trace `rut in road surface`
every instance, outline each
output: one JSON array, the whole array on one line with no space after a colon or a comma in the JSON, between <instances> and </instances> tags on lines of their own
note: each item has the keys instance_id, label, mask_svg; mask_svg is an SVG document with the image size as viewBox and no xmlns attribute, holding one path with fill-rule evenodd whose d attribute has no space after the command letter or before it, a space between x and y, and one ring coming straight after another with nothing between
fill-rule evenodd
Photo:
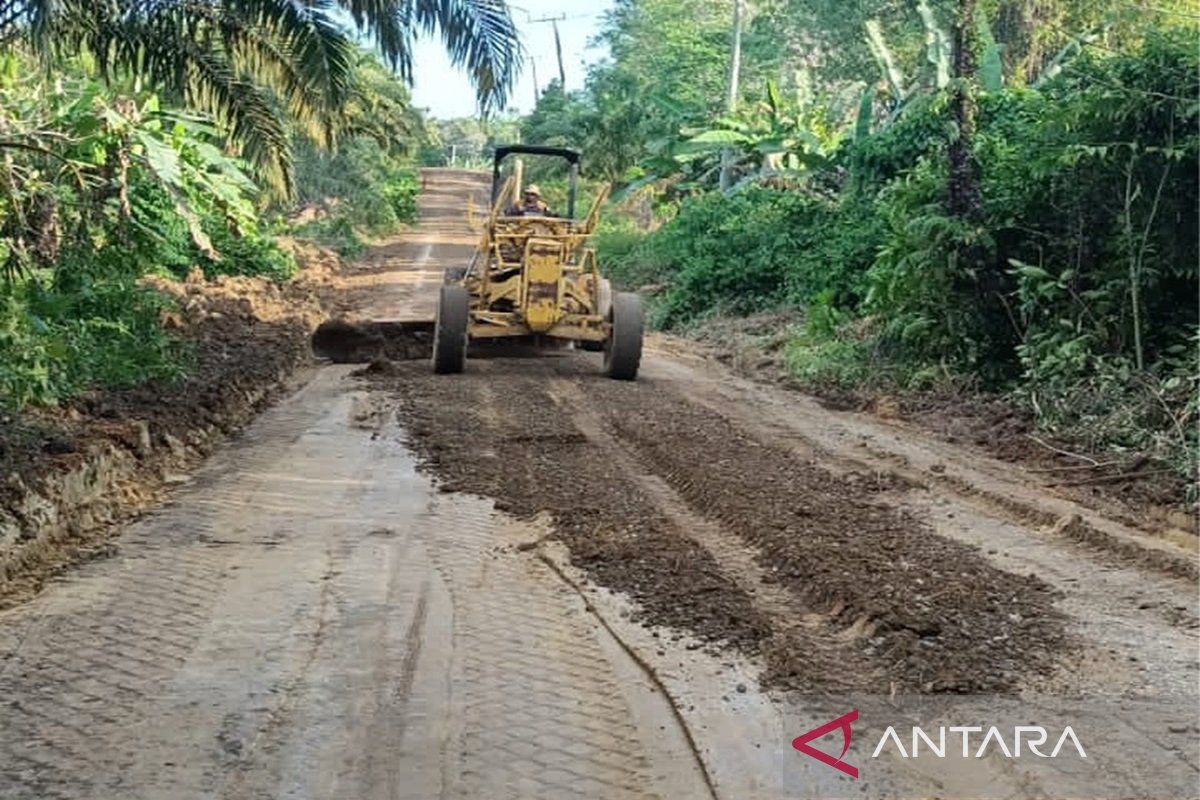
<instances>
[{"instance_id":1,"label":"rut in road surface","mask_svg":"<svg viewBox=\"0 0 1200 800\"><path fill-rule=\"evenodd\" d=\"M540 524L517 522L477 497L438 495L402 445L387 398L368 391L341 366L306 371L304 385L218 452L161 507L118 533L108 557L82 564L25 604L0 612L0 799L70 798L275 800L279 798L421 800L437 797L506 800L596 797L642 800L710 797L711 781L663 691L615 640L576 590L525 545L543 535ZM418 230L374 250L364 264L338 279L356 319L422 319L444 267L460 262L473 237L461 215L462 189L481 185L476 175L439 171L431 175ZM748 772L738 757L726 774Z\"/></svg>"},{"instance_id":2,"label":"rut in road surface","mask_svg":"<svg viewBox=\"0 0 1200 800\"><path fill-rule=\"evenodd\" d=\"M1064 639L1062 620L1052 607L1054 592L1038 579L998 570L971 547L933 534L921 521L877 496L891 487L889 480L869 475L837 476L738 429L726 419L649 379L630 385L601 378L593 357L557 353L537 359L474 360L467 374L449 379L430 375L425 364L398 365L389 377L414 446L446 488L494 497L501 508L520 516L549 511L574 561L602 584L627 593L640 602L646 622L692 631L711 643L728 642L766 657L769 684L786 688L887 691L980 692L1014 689L1050 668ZM738 552L754 553L756 563L740 563Z\"/></svg>"}]
</instances>

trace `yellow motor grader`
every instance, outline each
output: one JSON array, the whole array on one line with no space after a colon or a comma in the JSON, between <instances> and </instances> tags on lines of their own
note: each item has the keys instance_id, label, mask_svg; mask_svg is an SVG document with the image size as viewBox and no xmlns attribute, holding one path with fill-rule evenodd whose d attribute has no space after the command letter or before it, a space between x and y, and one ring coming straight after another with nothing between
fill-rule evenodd
<instances>
[{"instance_id":1,"label":"yellow motor grader","mask_svg":"<svg viewBox=\"0 0 1200 800\"><path fill-rule=\"evenodd\" d=\"M514 145L497 147L494 158L490 212L472 260L466 268L447 270L438 303L433 344L433 369L442 375L463 372L470 342L522 340L539 344L571 341L582 349L603 352L604 373L615 379L635 380L641 357L644 322L639 295L614 291L599 270L595 251L586 244L596 225L609 188L601 189L584 218L575 220L580 154L574 150L546 146ZM564 159L570 171L565 217L545 213L515 213L522 188L520 162L513 173L502 179L502 168L507 157L522 155L549 156Z\"/></svg>"}]
</instances>

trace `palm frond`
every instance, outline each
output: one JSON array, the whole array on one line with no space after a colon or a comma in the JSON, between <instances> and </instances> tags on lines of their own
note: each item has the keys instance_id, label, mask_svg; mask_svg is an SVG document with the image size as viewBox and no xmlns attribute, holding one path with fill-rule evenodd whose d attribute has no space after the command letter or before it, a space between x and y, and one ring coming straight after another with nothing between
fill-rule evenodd
<instances>
[{"instance_id":1,"label":"palm frond","mask_svg":"<svg viewBox=\"0 0 1200 800\"><path fill-rule=\"evenodd\" d=\"M288 185L290 157L283 115L297 122L311 138L329 146L353 92L356 47L339 22L339 15L347 12L357 28L373 39L387 62L405 81L413 79L412 47L418 34L439 34L455 65L466 67L476 85L482 110L502 109L520 65L522 50L505 0L0 0L0 48L20 40L47 59L87 53L105 78L121 80L134 77L217 118L244 153L277 188Z\"/></svg>"},{"instance_id":2,"label":"palm frond","mask_svg":"<svg viewBox=\"0 0 1200 800\"><path fill-rule=\"evenodd\" d=\"M506 3L501 0L414 0L414 22L426 32L440 31L453 63L466 68L472 77L482 107L485 111L502 109L522 61L523 53L517 32Z\"/></svg>"},{"instance_id":3,"label":"palm frond","mask_svg":"<svg viewBox=\"0 0 1200 800\"><path fill-rule=\"evenodd\" d=\"M229 54L231 65L237 73L248 76L275 92L291 117L302 126L311 138L328 146L333 144L336 118L350 95L355 66L354 49L339 28L324 16L298 17L283 24L262 10L246 24L247 18L222 7L210 13L212 26L219 34L223 51Z\"/></svg>"},{"instance_id":4,"label":"palm frond","mask_svg":"<svg viewBox=\"0 0 1200 800\"><path fill-rule=\"evenodd\" d=\"M267 183L283 195L291 193L292 157L286 126L271 98L255 84L241 79L223 60L202 52L192 52L184 90L189 104L212 115L241 146L243 157L255 166Z\"/></svg>"},{"instance_id":5,"label":"palm frond","mask_svg":"<svg viewBox=\"0 0 1200 800\"><path fill-rule=\"evenodd\" d=\"M464 67L471 76L482 110L497 110L503 108L522 61L523 53L516 27L505 0L339 0L341 6L350 14L356 25L373 39L387 62L404 80L411 81L413 74L412 56L415 36L419 34L438 35L444 42L454 65Z\"/></svg>"},{"instance_id":6,"label":"palm frond","mask_svg":"<svg viewBox=\"0 0 1200 800\"><path fill-rule=\"evenodd\" d=\"M338 6L331 0L212 0L203 3L192 0L8 0L0 6L0 42L10 42L18 35L46 57L67 57L83 52L90 53L99 72L109 80L133 76L215 117L271 186L283 190L289 185L291 156L282 113L292 117L316 140L331 143L334 120L349 93L354 67L354 45L333 18Z\"/></svg>"}]
</instances>

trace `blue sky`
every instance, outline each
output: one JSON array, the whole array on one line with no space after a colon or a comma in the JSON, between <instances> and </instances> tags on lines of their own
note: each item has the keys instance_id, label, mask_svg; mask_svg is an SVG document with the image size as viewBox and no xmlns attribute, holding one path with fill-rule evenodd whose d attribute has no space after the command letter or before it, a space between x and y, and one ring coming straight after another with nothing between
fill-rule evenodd
<instances>
[{"instance_id":1,"label":"blue sky","mask_svg":"<svg viewBox=\"0 0 1200 800\"><path fill-rule=\"evenodd\" d=\"M568 90L582 88L587 65L603 58L605 51L587 46L602 25L604 13L612 7L612 0L515 0L509 5L527 50L527 61L511 98L510 105L522 112L531 110L535 99L534 65L539 87L543 88L558 75L552 24L530 21L548 17L566 16L558 24L563 43L563 54ZM435 118L469 117L475 113L474 91L465 75L452 67L439 40L430 39L419 42L414 55L414 105L428 109Z\"/></svg>"}]
</instances>

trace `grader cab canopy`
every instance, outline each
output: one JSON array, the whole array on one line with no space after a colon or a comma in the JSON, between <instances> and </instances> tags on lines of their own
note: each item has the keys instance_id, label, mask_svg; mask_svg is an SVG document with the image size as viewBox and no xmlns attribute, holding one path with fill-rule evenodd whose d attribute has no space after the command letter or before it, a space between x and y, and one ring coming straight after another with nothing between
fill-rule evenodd
<instances>
[{"instance_id":1,"label":"grader cab canopy","mask_svg":"<svg viewBox=\"0 0 1200 800\"><path fill-rule=\"evenodd\" d=\"M578 186L579 165L582 155L577 151L566 148L535 145L508 145L497 147L494 154L491 199L494 207L506 184L502 177L502 168L507 156L520 154L561 158L568 163L568 190L567 207L565 217L569 219L574 218ZM514 172L514 179L517 183L516 190L520 191L521 170Z\"/></svg>"}]
</instances>

